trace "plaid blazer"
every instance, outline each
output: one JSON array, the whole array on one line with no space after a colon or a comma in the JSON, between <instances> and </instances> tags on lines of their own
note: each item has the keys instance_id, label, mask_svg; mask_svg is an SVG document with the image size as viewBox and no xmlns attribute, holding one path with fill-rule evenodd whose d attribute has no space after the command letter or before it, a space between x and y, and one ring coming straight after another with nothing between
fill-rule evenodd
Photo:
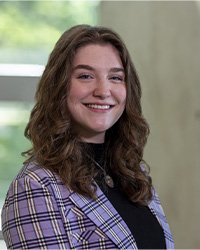
<instances>
[{"instance_id":1,"label":"plaid blazer","mask_svg":"<svg viewBox=\"0 0 200 250\"><path fill-rule=\"evenodd\" d=\"M97 193L98 197L96 201L78 194L66 188L55 174L32 163L28 165L24 166L12 183L8 191L4 206L2 212L2 230L5 242L9 249L100 249L137 249L137 245L135 240L128 227L102 191L98 188ZM173 249L174 247L172 236L164 214L157 194L155 194L153 201L149 203L149 208L156 217L163 229L166 242L167 249Z\"/></svg>"}]
</instances>

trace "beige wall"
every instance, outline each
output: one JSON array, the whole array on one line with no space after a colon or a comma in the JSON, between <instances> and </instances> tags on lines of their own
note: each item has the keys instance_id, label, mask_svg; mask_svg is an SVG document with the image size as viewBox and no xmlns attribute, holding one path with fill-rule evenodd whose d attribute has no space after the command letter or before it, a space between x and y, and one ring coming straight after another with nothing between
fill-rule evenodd
<instances>
[{"instance_id":1,"label":"beige wall","mask_svg":"<svg viewBox=\"0 0 200 250\"><path fill-rule=\"evenodd\" d=\"M128 47L140 77L143 89L143 110L145 115L151 126L151 135L145 151L145 158L151 167L151 174L155 185L159 194L169 223L174 237L176 248L200 248L200 151L200 3L195 1L187 2L164 2L110 1L102 1L100 11L100 24L115 29L123 38Z\"/></svg>"}]
</instances>

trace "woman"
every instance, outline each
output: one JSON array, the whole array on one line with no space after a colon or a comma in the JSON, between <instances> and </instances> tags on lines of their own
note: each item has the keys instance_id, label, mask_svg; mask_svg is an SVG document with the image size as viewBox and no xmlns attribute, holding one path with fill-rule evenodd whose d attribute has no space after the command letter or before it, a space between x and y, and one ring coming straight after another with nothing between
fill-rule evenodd
<instances>
[{"instance_id":1,"label":"woman","mask_svg":"<svg viewBox=\"0 0 200 250\"><path fill-rule=\"evenodd\" d=\"M118 35L110 29L80 25L72 28L64 33L58 41L50 56L44 72L40 80L36 94L36 103L32 111L25 133L26 137L32 142L33 148L23 154L30 157L10 186L2 212L2 231L8 248L15 249L29 249L33 248L44 249L138 249L173 248L173 240L161 206L158 198L153 188L147 169L141 165L143 161L143 151L149 132L148 126L142 115L140 102L141 92L140 83L126 47Z\"/></svg>"}]
</instances>

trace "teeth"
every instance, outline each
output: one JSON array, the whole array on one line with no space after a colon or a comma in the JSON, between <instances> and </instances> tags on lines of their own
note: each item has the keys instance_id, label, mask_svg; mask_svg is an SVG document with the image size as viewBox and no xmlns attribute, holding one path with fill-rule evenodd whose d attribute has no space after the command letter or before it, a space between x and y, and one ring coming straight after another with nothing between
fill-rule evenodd
<instances>
[{"instance_id":1,"label":"teeth","mask_svg":"<svg viewBox=\"0 0 200 250\"><path fill-rule=\"evenodd\" d=\"M110 105L100 105L92 104L88 104L86 105L90 108L97 109L105 109L103 110L108 109L110 108Z\"/></svg>"}]
</instances>

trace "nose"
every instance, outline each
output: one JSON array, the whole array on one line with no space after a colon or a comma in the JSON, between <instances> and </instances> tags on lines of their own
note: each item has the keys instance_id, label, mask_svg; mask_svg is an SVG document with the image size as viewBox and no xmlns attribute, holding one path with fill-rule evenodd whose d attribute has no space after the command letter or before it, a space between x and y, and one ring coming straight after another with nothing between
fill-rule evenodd
<instances>
[{"instance_id":1,"label":"nose","mask_svg":"<svg viewBox=\"0 0 200 250\"><path fill-rule=\"evenodd\" d=\"M110 84L105 80L103 80L99 81L101 80L97 81L95 88L93 93L95 97L97 97L101 99L105 99L109 97L111 94Z\"/></svg>"}]
</instances>

